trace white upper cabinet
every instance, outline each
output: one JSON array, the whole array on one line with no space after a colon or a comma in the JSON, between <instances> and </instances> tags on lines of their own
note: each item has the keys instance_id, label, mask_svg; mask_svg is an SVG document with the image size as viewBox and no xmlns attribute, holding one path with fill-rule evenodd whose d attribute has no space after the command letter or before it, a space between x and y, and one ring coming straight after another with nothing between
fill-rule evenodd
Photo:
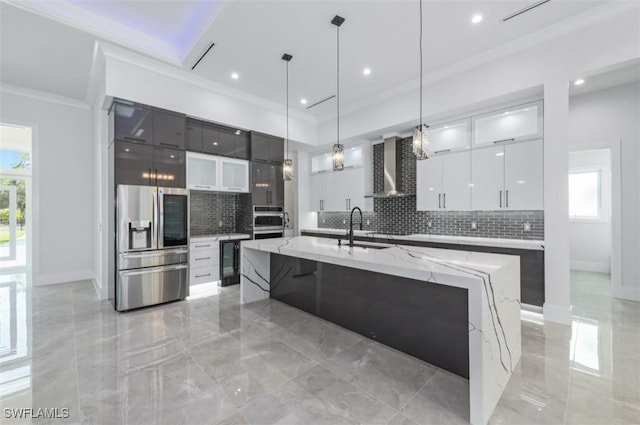
<instances>
[{"instance_id":1,"label":"white upper cabinet","mask_svg":"<svg viewBox=\"0 0 640 425\"><path fill-rule=\"evenodd\" d=\"M367 204L365 201L365 168L356 168L352 169L346 169L339 172L322 173L312 175L310 181L310 211L330 211L334 212L349 211L356 206L361 208L364 211Z\"/></svg>"},{"instance_id":2,"label":"white upper cabinet","mask_svg":"<svg viewBox=\"0 0 640 425\"><path fill-rule=\"evenodd\" d=\"M467 119L431 127L428 129L429 141L429 150L432 155L436 155L461 150L468 149L470 145L470 119Z\"/></svg>"},{"instance_id":3,"label":"white upper cabinet","mask_svg":"<svg viewBox=\"0 0 640 425\"><path fill-rule=\"evenodd\" d=\"M319 153L311 157L311 172L314 173L326 172L333 171L333 166L332 157L331 153Z\"/></svg>"},{"instance_id":4,"label":"white upper cabinet","mask_svg":"<svg viewBox=\"0 0 640 425\"><path fill-rule=\"evenodd\" d=\"M416 176L417 180L416 187L416 200L417 210L437 210L442 208L442 157L436 157L417 161Z\"/></svg>"},{"instance_id":5,"label":"white upper cabinet","mask_svg":"<svg viewBox=\"0 0 640 425\"><path fill-rule=\"evenodd\" d=\"M470 210L470 152L466 151L423 160L417 161L417 187L416 200L417 210Z\"/></svg>"},{"instance_id":6,"label":"white upper cabinet","mask_svg":"<svg viewBox=\"0 0 640 425\"><path fill-rule=\"evenodd\" d=\"M220 158L219 162L221 170L221 185L220 190L224 191L239 192L249 192L249 165L248 161L229 158Z\"/></svg>"},{"instance_id":7,"label":"white upper cabinet","mask_svg":"<svg viewBox=\"0 0 640 425\"><path fill-rule=\"evenodd\" d=\"M189 189L200 190L217 190L218 184L218 163L217 158L209 155L200 154L191 152L187 152L186 156L187 170L187 186Z\"/></svg>"},{"instance_id":8,"label":"white upper cabinet","mask_svg":"<svg viewBox=\"0 0 640 425\"><path fill-rule=\"evenodd\" d=\"M542 101L522 105L473 117L473 142L475 146L497 143L508 141L518 141L535 139L543 137L543 130Z\"/></svg>"},{"instance_id":9,"label":"white upper cabinet","mask_svg":"<svg viewBox=\"0 0 640 425\"><path fill-rule=\"evenodd\" d=\"M530 142L511 144L504 147L505 153L504 157L505 163L504 183L505 187L505 196L504 205L506 209L515 210L543 210L543 140L530 141Z\"/></svg>"},{"instance_id":10,"label":"white upper cabinet","mask_svg":"<svg viewBox=\"0 0 640 425\"><path fill-rule=\"evenodd\" d=\"M496 146L489 148L472 150L471 155L471 205L473 210L496 210L503 209L504 201L504 146Z\"/></svg>"},{"instance_id":11,"label":"white upper cabinet","mask_svg":"<svg viewBox=\"0 0 640 425\"><path fill-rule=\"evenodd\" d=\"M187 152L186 156L187 168L187 188L195 190L217 191L240 192L249 192L249 161L190 152Z\"/></svg>"},{"instance_id":12,"label":"white upper cabinet","mask_svg":"<svg viewBox=\"0 0 640 425\"><path fill-rule=\"evenodd\" d=\"M474 210L543 210L543 140L536 140L522 143L514 143L502 146L473 150L471 154L471 196L471 205Z\"/></svg>"},{"instance_id":13,"label":"white upper cabinet","mask_svg":"<svg viewBox=\"0 0 640 425\"><path fill-rule=\"evenodd\" d=\"M344 146L344 168L350 168L363 167L365 160L365 150L363 146L359 145L355 146ZM321 152L311 156L311 174L329 172L333 172L333 160L331 152Z\"/></svg>"},{"instance_id":14,"label":"white upper cabinet","mask_svg":"<svg viewBox=\"0 0 640 425\"><path fill-rule=\"evenodd\" d=\"M441 157L443 174L442 181L442 208L448 210L467 210L471 209L470 200L470 151L465 151Z\"/></svg>"}]
</instances>

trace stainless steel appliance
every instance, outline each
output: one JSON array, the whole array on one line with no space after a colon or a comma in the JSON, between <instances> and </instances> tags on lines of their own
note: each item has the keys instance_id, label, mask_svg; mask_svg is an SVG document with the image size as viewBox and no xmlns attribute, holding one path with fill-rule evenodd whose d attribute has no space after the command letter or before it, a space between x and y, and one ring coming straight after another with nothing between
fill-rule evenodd
<instances>
[{"instance_id":1,"label":"stainless steel appliance","mask_svg":"<svg viewBox=\"0 0 640 425\"><path fill-rule=\"evenodd\" d=\"M187 298L189 292L188 277L188 193L187 189L143 186L117 185L116 247L117 251L115 297L115 309L121 311Z\"/></svg>"},{"instance_id":2,"label":"stainless steel appliance","mask_svg":"<svg viewBox=\"0 0 640 425\"><path fill-rule=\"evenodd\" d=\"M220 274L221 286L227 286L240 283L240 240L224 240L220 242Z\"/></svg>"},{"instance_id":3,"label":"stainless steel appliance","mask_svg":"<svg viewBox=\"0 0 640 425\"><path fill-rule=\"evenodd\" d=\"M281 206L259 206L257 205L253 207L253 235L254 239L278 238L283 237L284 233L285 220L284 219L284 208Z\"/></svg>"}]
</instances>

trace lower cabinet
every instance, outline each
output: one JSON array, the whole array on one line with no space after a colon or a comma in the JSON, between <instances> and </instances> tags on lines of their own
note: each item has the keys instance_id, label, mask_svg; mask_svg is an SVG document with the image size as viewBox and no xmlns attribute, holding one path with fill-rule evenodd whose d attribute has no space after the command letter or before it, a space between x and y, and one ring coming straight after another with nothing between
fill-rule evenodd
<instances>
[{"instance_id":1,"label":"lower cabinet","mask_svg":"<svg viewBox=\"0 0 640 425\"><path fill-rule=\"evenodd\" d=\"M191 240L190 246L189 259L190 278L189 283L192 285L220 280L219 251L219 242L215 237L208 240L204 238Z\"/></svg>"}]
</instances>

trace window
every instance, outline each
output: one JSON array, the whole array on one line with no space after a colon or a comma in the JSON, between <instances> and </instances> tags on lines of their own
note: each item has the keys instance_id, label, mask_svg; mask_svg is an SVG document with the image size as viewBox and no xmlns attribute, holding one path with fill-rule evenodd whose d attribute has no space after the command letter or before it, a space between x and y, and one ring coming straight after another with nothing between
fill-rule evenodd
<instances>
[{"instance_id":1,"label":"window","mask_svg":"<svg viewBox=\"0 0 640 425\"><path fill-rule=\"evenodd\" d=\"M569 174L569 214L571 218L582 219L600 219L600 198L601 176L600 170L596 171L576 172Z\"/></svg>"}]
</instances>

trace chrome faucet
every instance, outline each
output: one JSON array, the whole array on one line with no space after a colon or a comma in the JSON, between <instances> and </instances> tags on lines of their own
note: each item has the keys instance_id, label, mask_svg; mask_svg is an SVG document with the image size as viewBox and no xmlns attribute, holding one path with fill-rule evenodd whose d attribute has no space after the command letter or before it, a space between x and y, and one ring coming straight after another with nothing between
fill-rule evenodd
<instances>
[{"instance_id":1,"label":"chrome faucet","mask_svg":"<svg viewBox=\"0 0 640 425\"><path fill-rule=\"evenodd\" d=\"M358 207L354 207L351 211L350 218L349 229L349 246L352 247L354 246L354 242L353 223L353 214L355 210L359 210L358 211L360 215L360 222L359 226L360 230L363 230L363 217L361 209Z\"/></svg>"}]
</instances>

